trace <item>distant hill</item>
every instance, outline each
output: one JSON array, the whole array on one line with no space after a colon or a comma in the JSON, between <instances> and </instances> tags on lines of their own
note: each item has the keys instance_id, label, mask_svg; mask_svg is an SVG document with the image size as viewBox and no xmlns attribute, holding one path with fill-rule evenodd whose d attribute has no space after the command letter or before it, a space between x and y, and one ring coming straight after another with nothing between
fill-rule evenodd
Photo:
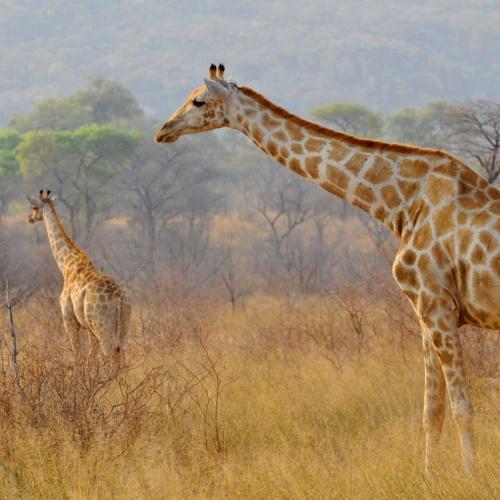
<instances>
[{"instance_id":1,"label":"distant hill","mask_svg":"<svg viewBox=\"0 0 500 500\"><path fill-rule=\"evenodd\" d=\"M173 110L194 86L201 83L209 63L223 61L228 69L227 74L239 83L254 86L272 99L296 112L307 114L314 106L334 101L357 101L387 112L406 105L420 105L432 99L459 100L469 97L483 97L498 101L500 85L500 2L496 0L442 0L424 1L402 0L369 0L351 1L309 0L305 2L278 0L209 1L111 0L0 0L0 123L4 124L13 113L24 112L36 101L47 96L60 96L81 87L95 75L118 79L135 93L146 110L162 119Z\"/></svg>"}]
</instances>

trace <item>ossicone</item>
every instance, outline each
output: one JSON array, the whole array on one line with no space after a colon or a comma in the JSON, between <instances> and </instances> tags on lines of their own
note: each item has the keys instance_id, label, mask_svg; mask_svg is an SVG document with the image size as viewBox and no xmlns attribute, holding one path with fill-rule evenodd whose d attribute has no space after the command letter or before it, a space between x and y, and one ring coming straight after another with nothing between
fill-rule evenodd
<instances>
[{"instance_id":1,"label":"ossicone","mask_svg":"<svg viewBox=\"0 0 500 500\"><path fill-rule=\"evenodd\" d=\"M222 63L219 63L217 70L217 78L222 80L224 75L225 67Z\"/></svg>"}]
</instances>

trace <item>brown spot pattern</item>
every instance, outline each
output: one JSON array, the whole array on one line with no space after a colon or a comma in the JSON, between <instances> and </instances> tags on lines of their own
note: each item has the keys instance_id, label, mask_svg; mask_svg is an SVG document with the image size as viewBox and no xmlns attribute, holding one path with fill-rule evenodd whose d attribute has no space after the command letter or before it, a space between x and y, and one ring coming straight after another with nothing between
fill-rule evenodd
<instances>
[{"instance_id":1,"label":"brown spot pattern","mask_svg":"<svg viewBox=\"0 0 500 500\"><path fill-rule=\"evenodd\" d=\"M310 157L305 160L305 167L307 172L314 178L318 178L319 175L318 166L321 162L321 157L317 156L313 157Z\"/></svg>"},{"instance_id":2,"label":"brown spot pattern","mask_svg":"<svg viewBox=\"0 0 500 500\"><path fill-rule=\"evenodd\" d=\"M339 162L344 159L347 155L349 153L350 149L345 146L341 143L336 141L331 141L330 145L329 158L330 159L334 161Z\"/></svg>"},{"instance_id":3,"label":"brown spot pattern","mask_svg":"<svg viewBox=\"0 0 500 500\"><path fill-rule=\"evenodd\" d=\"M327 191L341 198L344 198L345 194L345 192L341 190L335 185L329 182L324 182L320 184L321 187Z\"/></svg>"},{"instance_id":4,"label":"brown spot pattern","mask_svg":"<svg viewBox=\"0 0 500 500\"><path fill-rule=\"evenodd\" d=\"M426 185L426 194L433 205L437 205L443 200L450 197L454 195L454 185L452 179L444 178L432 177Z\"/></svg>"},{"instance_id":5,"label":"brown spot pattern","mask_svg":"<svg viewBox=\"0 0 500 500\"><path fill-rule=\"evenodd\" d=\"M288 142L288 136L282 131L280 130L273 133L273 137L277 140L281 142Z\"/></svg>"},{"instance_id":6,"label":"brown spot pattern","mask_svg":"<svg viewBox=\"0 0 500 500\"><path fill-rule=\"evenodd\" d=\"M447 233L452 230L455 226L453 215L455 208L455 203L449 203L449 204L441 208L434 214L433 218L436 235L443 235Z\"/></svg>"},{"instance_id":7,"label":"brown spot pattern","mask_svg":"<svg viewBox=\"0 0 500 500\"><path fill-rule=\"evenodd\" d=\"M264 127L269 130L272 130L276 128L281 125L281 122L273 118L266 112L264 112L262 116L261 122Z\"/></svg>"},{"instance_id":8,"label":"brown spot pattern","mask_svg":"<svg viewBox=\"0 0 500 500\"><path fill-rule=\"evenodd\" d=\"M346 190L348 186L349 182L349 178L344 172L333 165L327 165L327 177L329 181L330 181L341 189Z\"/></svg>"},{"instance_id":9,"label":"brown spot pattern","mask_svg":"<svg viewBox=\"0 0 500 500\"><path fill-rule=\"evenodd\" d=\"M381 191L382 198L389 209L393 209L401 204L401 200L397 191L392 185L384 186Z\"/></svg>"},{"instance_id":10,"label":"brown spot pattern","mask_svg":"<svg viewBox=\"0 0 500 500\"><path fill-rule=\"evenodd\" d=\"M267 150L271 156L276 156L278 153L278 147L276 143L272 141L268 141L267 146Z\"/></svg>"},{"instance_id":11,"label":"brown spot pattern","mask_svg":"<svg viewBox=\"0 0 500 500\"><path fill-rule=\"evenodd\" d=\"M421 160L415 160L407 159L402 162L399 174L404 177L418 178L423 176L427 173L429 169L428 164Z\"/></svg>"},{"instance_id":12,"label":"brown spot pattern","mask_svg":"<svg viewBox=\"0 0 500 500\"><path fill-rule=\"evenodd\" d=\"M419 184L415 182L411 182L402 180L398 180L398 186L400 189L406 201L410 199L415 195L419 188Z\"/></svg>"},{"instance_id":13,"label":"brown spot pattern","mask_svg":"<svg viewBox=\"0 0 500 500\"><path fill-rule=\"evenodd\" d=\"M354 191L354 195L364 201L368 203L373 203L376 199L375 195L372 189L369 187L361 183L359 183L356 187Z\"/></svg>"},{"instance_id":14,"label":"brown spot pattern","mask_svg":"<svg viewBox=\"0 0 500 500\"><path fill-rule=\"evenodd\" d=\"M326 144L325 140L321 140L310 138L305 141L304 145L306 149L310 152L319 152Z\"/></svg>"},{"instance_id":15,"label":"brown spot pattern","mask_svg":"<svg viewBox=\"0 0 500 500\"><path fill-rule=\"evenodd\" d=\"M289 166L290 170L294 171L295 172L304 177L307 177L307 173L303 170L301 165L299 161L298 160L294 158L290 160Z\"/></svg>"},{"instance_id":16,"label":"brown spot pattern","mask_svg":"<svg viewBox=\"0 0 500 500\"><path fill-rule=\"evenodd\" d=\"M262 142L263 138L263 133L259 126L257 124L253 124L251 130L252 137L258 142Z\"/></svg>"},{"instance_id":17,"label":"brown spot pattern","mask_svg":"<svg viewBox=\"0 0 500 500\"><path fill-rule=\"evenodd\" d=\"M368 158L368 154L360 153L356 152L347 162L345 166L347 170L351 172L355 175L357 175L365 163Z\"/></svg>"},{"instance_id":18,"label":"brown spot pattern","mask_svg":"<svg viewBox=\"0 0 500 500\"><path fill-rule=\"evenodd\" d=\"M415 263L417 256L415 252L413 250L409 249L404 252L402 259L404 263L408 265L412 265Z\"/></svg>"},{"instance_id":19,"label":"brown spot pattern","mask_svg":"<svg viewBox=\"0 0 500 500\"><path fill-rule=\"evenodd\" d=\"M304 134L301 129L297 126L289 122L285 122L285 128L289 135L292 140L296 141L300 141L304 138Z\"/></svg>"},{"instance_id":20,"label":"brown spot pattern","mask_svg":"<svg viewBox=\"0 0 500 500\"><path fill-rule=\"evenodd\" d=\"M429 223L430 222L426 222L416 231L413 240L415 248L419 250L426 248L429 244L432 238L432 229Z\"/></svg>"},{"instance_id":21,"label":"brown spot pattern","mask_svg":"<svg viewBox=\"0 0 500 500\"><path fill-rule=\"evenodd\" d=\"M365 174L365 179L369 182L373 184L380 184L385 182L389 180L393 172L392 167L390 162L379 156L376 156L372 165Z\"/></svg>"}]
</instances>

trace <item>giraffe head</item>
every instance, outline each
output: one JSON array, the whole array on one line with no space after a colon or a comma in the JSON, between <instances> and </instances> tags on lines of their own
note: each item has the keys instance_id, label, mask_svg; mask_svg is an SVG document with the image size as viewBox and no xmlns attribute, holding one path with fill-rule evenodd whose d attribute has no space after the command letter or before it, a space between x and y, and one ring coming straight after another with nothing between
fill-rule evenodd
<instances>
[{"instance_id":1,"label":"giraffe head","mask_svg":"<svg viewBox=\"0 0 500 500\"><path fill-rule=\"evenodd\" d=\"M227 82L223 77L225 68L221 63L217 68L213 63L209 69L209 78L205 79L205 84L193 90L189 97L183 104L167 121L155 135L155 141L168 143L175 142L181 135L199 133L230 125L230 107L238 87L233 83Z\"/></svg>"},{"instance_id":2,"label":"giraffe head","mask_svg":"<svg viewBox=\"0 0 500 500\"><path fill-rule=\"evenodd\" d=\"M28 195L28 199L31 205L32 212L27 219L28 223L33 223L43 221L43 214L44 208L48 203L52 203L56 199L54 195L51 195L51 191L47 190L45 194L43 190L40 190L38 198L36 198Z\"/></svg>"}]
</instances>

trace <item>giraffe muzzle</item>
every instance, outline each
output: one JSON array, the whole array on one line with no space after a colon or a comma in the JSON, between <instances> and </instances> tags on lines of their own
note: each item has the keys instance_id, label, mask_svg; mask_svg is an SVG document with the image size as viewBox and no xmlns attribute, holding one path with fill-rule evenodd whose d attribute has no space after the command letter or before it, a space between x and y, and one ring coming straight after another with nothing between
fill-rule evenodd
<instances>
[{"instance_id":1,"label":"giraffe muzzle","mask_svg":"<svg viewBox=\"0 0 500 500\"><path fill-rule=\"evenodd\" d=\"M176 141L178 137L178 135L173 134L169 134L169 132L162 129L158 132L156 134L154 138L156 143L172 143Z\"/></svg>"}]
</instances>

